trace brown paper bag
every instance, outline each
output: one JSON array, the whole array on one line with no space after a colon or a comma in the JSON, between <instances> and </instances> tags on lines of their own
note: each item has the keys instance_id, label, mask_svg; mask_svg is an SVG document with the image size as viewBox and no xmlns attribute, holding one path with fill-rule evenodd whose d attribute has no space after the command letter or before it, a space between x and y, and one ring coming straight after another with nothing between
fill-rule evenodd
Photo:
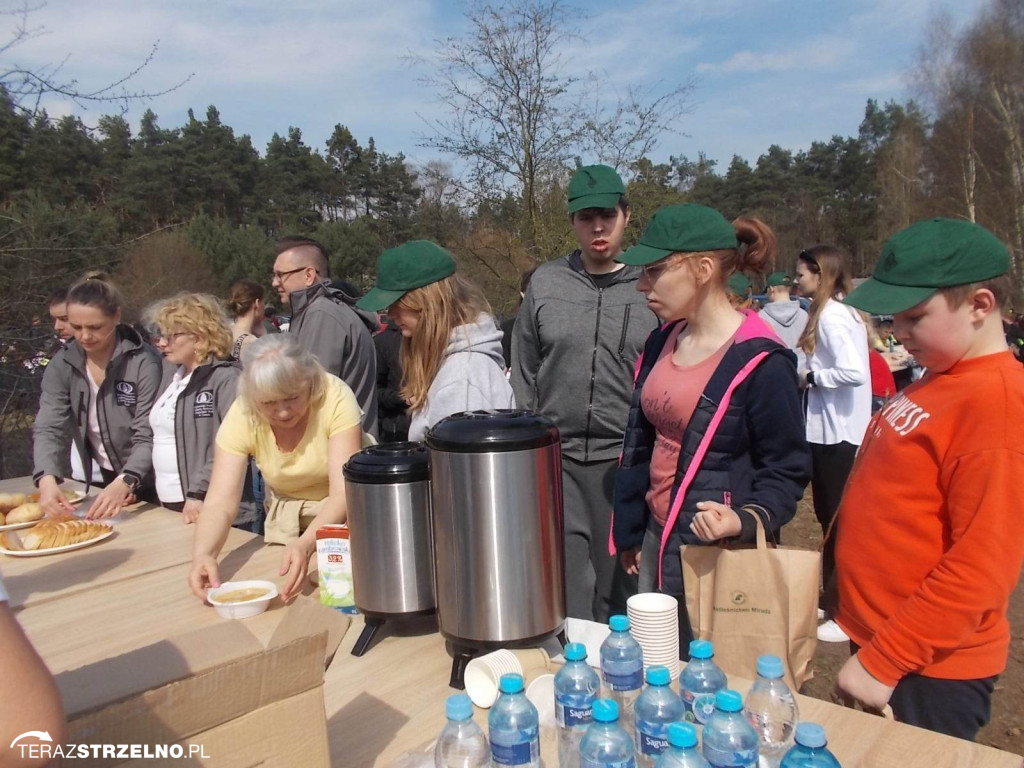
<instances>
[{"instance_id":1,"label":"brown paper bag","mask_svg":"<svg viewBox=\"0 0 1024 768\"><path fill-rule=\"evenodd\" d=\"M682 546L681 553L686 604L695 638L713 641L716 662L727 674L754 679L757 657L766 653L778 656L784 663L787 683L794 692L813 675L810 665L817 643L817 612L820 571L820 552L766 545L764 528L758 517L757 547L726 548L719 546Z\"/></svg>"}]
</instances>

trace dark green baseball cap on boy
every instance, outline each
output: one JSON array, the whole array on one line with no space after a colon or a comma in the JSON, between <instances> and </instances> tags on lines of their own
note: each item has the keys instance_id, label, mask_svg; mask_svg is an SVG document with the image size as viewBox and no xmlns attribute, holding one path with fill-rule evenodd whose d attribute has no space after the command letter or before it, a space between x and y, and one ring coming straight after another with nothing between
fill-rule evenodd
<instances>
[{"instance_id":1,"label":"dark green baseball cap on boy","mask_svg":"<svg viewBox=\"0 0 1024 768\"><path fill-rule=\"evenodd\" d=\"M439 281L455 273L456 267L454 259L449 252L432 242L424 240L408 241L397 247L385 251L378 257L375 286L355 304L358 308L370 311L381 311L397 301L408 291Z\"/></svg>"},{"instance_id":2,"label":"dark green baseball cap on boy","mask_svg":"<svg viewBox=\"0 0 1024 768\"><path fill-rule=\"evenodd\" d=\"M766 277L766 287L774 287L783 286L789 288L793 287L793 281L791 277L782 272L773 272Z\"/></svg>"},{"instance_id":3,"label":"dark green baseball cap on boy","mask_svg":"<svg viewBox=\"0 0 1024 768\"><path fill-rule=\"evenodd\" d=\"M743 272L735 272L728 278L727 285L729 292L739 297L746 298L751 288L751 281Z\"/></svg>"},{"instance_id":4,"label":"dark green baseball cap on boy","mask_svg":"<svg viewBox=\"0 0 1024 768\"><path fill-rule=\"evenodd\" d=\"M625 187L621 178L613 168L603 165L582 166L573 176L568 187L568 209L570 214L589 208L598 208L602 209L615 208L625 193Z\"/></svg>"},{"instance_id":5,"label":"dark green baseball cap on boy","mask_svg":"<svg viewBox=\"0 0 1024 768\"><path fill-rule=\"evenodd\" d=\"M736 249L739 245L733 225L714 209L701 205L688 203L666 206L656 212L642 234L638 244L618 256L615 261L630 265L645 265L655 263L676 252L699 252L732 249Z\"/></svg>"},{"instance_id":6,"label":"dark green baseball cap on boy","mask_svg":"<svg viewBox=\"0 0 1024 768\"><path fill-rule=\"evenodd\" d=\"M1006 246L988 230L976 224L962 220L938 218L915 223L894 235L886 244L871 277L855 289L844 299L844 303L873 314L885 315L902 312L930 298L938 289L986 281L1004 275L1009 269L1009 254Z\"/></svg>"}]
</instances>

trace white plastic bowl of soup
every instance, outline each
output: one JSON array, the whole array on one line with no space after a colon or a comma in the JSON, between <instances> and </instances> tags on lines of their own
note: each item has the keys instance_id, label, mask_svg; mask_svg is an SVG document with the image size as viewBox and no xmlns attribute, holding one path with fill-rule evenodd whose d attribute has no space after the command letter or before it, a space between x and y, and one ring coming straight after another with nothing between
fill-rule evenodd
<instances>
[{"instance_id":1,"label":"white plastic bowl of soup","mask_svg":"<svg viewBox=\"0 0 1024 768\"><path fill-rule=\"evenodd\" d=\"M252 617L263 613L278 594L276 586L273 582L260 580L247 580L243 581L225 582L219 587L208 589L207 600L214 606L221 617L228 619L240 619Z\"/></svg>"}]
</instances>

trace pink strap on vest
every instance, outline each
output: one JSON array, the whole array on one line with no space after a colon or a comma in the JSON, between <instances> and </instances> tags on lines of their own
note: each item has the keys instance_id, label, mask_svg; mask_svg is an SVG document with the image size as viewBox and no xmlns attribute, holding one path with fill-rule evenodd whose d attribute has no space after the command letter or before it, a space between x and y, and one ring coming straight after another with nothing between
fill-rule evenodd
<instances>
[{"instance_id":1,"label":"pink strap on vest","mask_svg":"<svg viewBox=\"0 0 1024 768\"><path fill-rule=\"evenodd\" d=\"M741 370L729 385L705 433L677 491L664 527L659 550L657 569L659 590L662 586L661 563L673 528L678 518L687 491L700 467L727 409L734 391L770 353L763 351L750 360Z\"/></svg>"}]
</instances>

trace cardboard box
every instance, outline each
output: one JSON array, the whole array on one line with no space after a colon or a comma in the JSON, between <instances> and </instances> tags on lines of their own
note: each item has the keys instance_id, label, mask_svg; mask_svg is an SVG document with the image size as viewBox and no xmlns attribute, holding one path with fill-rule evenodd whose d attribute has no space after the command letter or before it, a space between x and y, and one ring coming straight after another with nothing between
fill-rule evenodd
<instances>
[{"instance_id":1,"label":"cardboard box","mask_svg":"<svg viewBox=\"0 0 1024 768\"><path fill-rule=\"evenodd\" d=\"M326 766L330 765L323 694L325 659L331 658L350 622L349 617L305 600L290 607L265 647L242 621L231 621L197 630L56 676L68 719L68 745L139 745L158 755L157 747L179 745L187 759L140 759L143 755L124 748L115 755L92 752L86 762L94 766L147 765L205 765L229 768L258 765Z\"/></svg>"}]
</instances>

